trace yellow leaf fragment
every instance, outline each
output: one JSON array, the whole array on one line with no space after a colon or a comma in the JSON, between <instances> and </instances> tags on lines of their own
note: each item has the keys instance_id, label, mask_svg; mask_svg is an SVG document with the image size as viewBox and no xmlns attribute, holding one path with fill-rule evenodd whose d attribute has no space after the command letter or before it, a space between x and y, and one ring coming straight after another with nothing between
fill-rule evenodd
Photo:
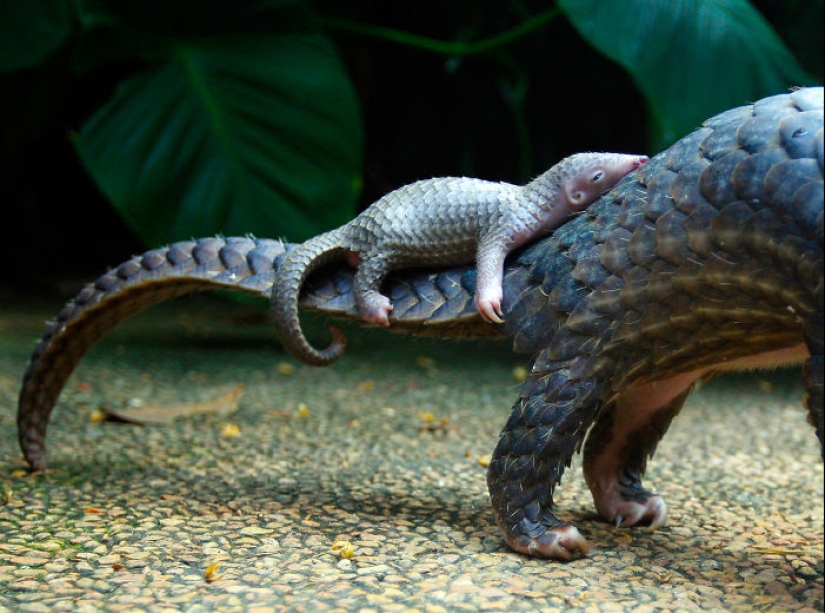
<instances>
[{"instance_id":1,"label":"yellow leaf fragment","mask_svg":"<svg viewBox=\"0 0 825 613\"><path fill-rule=\"evenodd\" d=\"M526 380L529 374L528 369L522 366L517 366L512 369L512 375L517 382L522 382Z\"/></svg>"},{"instance_id":2,"label":"yellow leaf fragment","mask_svg":"<svg viewBox=\"0 0 825 613\"><path fill-rule=\"evenodd\" d=\"M354 546L350 541L346 540L338 540L333 543L332 548L333 551L337 551L339 556L344 559L352 559L354 552Z\"/></svg>"},{"instance_id":3,"label":"yellow leaf fragment","mask_svg":"<svg viewBox=\"0 0 825 613\"><path fill-rule=\"evenodd\" d=\"M276 372L281 375L288 376L294 374L294 365L288 362L282 361L277 364L276 368Z\"/></svg>"},{"instance_id":4,"label":"yellow leaf fragment","mask_svg":"<svg viewBox=\"0 0 825 613\"><path fill-rule=\"evenodd\" d=\"M98 409L94 409L90 414L89 419L91 423L101 423L107 420L107 415L105 411Z\"/></svg>"},{"instance_id":5,"label":"yellow leaf fragment","mask_svg":"<svg viewBox=\"0 0 825 613\"><path fill-rule=\"evenodd\" d=\"M232 423L228 423L223 426L221 432L221 436L227 438L236 438L241 435L241 430L236 424Z\"/></svg>"},{"instance_id":6,"label":"yellow leaf fragment","mask_svg":"<svg viewBox=\"0 0 825 613\"><path fill-rule=\"evenodd\" d=\"M422 411L418 413L419 420L426 424L434 423L436 419L434 412L430 411Z\"/></svg>"},{"instance_id":7,"label":"yellow leaf fragment","mask_svg":"<svg viewBox=\"0 0 825 613\"><path fill-rule=\"evenodd\" d=\"M4 504L8 506L18 506L23 504L23 502L14 498L13 491L11 488L6 488L4 494Z\"/></svg>"},{"instance_id":8,"label":"yellow leaf fragment","mask_svg":"<svg viewBox=\"0 0 825 613\"><path fill-rule=\"evenodd\" d=\"M217 562L211 562L207 567L204 573L204 579L209 583L211 583L220 580L225 574L218 574L217 572L221 565Z\"/></svg>"},{"instance_id":9,"label":"yellow leaf fragment","mask_svg":"<svg viewBox=\"0 0 825 613\"><path fill-rule=\"evenodd\" d=\"M451 425L450 418L442 418L438 419L432 411L420 411L418 416L422 423L418 427L419 431L440 432L450 432L459 430L457 426Z\"/></svg>"}]
</instances>

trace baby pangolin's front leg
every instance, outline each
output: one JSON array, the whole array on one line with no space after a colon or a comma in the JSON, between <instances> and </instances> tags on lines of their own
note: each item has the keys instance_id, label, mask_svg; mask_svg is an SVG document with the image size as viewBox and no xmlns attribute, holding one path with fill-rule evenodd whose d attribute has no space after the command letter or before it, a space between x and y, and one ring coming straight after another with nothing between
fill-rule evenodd
<instances>
[{"instance_id":1,"label":"baby pangolin's front leg","mask_svg":"<svg viewBox=\"0 0 825 613\"><path fill-rule=\"evenodd\" d=\"M494 323L504 323L502 307L503 293L502 286L504 262L508 252L505 238L499 236L493 239L485 240L479 244L477 259L477 284L475 296L475 302L477 310L486 321Z\"/></svg>"},{"instance_id":2,"label":"baby pangolin's front leg","mask_svg":"<svg viewBox=\"0 0 825 613\"><path fill-rule=\"evenodd\" d=\"M474 213L482 217L477 249L478 286L475 298L477 309L485 320L494 323L503 323L502 298L502 282L504 261L507 254L529 241L550 233L597 200L599 196L616 185L620 180L647 162L647 156L609 153L583 153L567 157L535 180L520 188L517 193L502 189L495 207L495 214L479 210Z\"/></svg>"}]
</instances>

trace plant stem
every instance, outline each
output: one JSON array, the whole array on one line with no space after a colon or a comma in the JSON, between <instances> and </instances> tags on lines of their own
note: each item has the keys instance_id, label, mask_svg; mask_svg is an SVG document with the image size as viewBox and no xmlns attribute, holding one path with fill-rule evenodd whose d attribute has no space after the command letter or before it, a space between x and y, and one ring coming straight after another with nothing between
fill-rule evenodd
<instances>
[{"instance_id":1,"label":"plant stem","mask_svg":"<svg viewBox=\"0 0 825 613\"><path fill-rule=\"evenodd\" d=\"M324 15L320 16L321 23L326 27L352 33L361 34L419 48L428 51L445 55L458 56L471 55L486 52L492 49L506 45L540 28L553 19L560 13L559 9L554 7L526 20L520 24L501 33L479 41L442 41L387 27L367 24L347 19Z\"/></svg>"}]
</instances>

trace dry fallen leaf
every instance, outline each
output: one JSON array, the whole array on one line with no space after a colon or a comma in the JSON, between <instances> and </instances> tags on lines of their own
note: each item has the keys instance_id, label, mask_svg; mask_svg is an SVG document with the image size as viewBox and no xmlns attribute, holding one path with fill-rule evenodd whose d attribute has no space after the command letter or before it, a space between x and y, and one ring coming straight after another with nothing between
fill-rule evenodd
<instances>
[{"instance_id":1,"label":"dry fallen leaf","mask_svg":"<svg viewBox=\"0 0 825 613\"><path fill-rule=\"evenodd\" d=\"M165 405L152 404L123 410L101 407L101 411L110 418L131 423L144 424L166 424L177 418L203 414L229 415L237 410L239 399L244 389L244 385L239 385L226 394L218 398L200 403L184 403Z\"/></svg>"},{"instance_id":2,"label":"dry fallen leaf","mask_svg":"<svg viewBox=\"0 0 825 613\"><path fill-rule=\"evenodd\" d=\"M337 551L340 557L344 559L351 559L354 554L354 548L353 544L349 541L345 540L338 540L333 543L332 548L333 551Z\"/></svg>"},{"instance_id":3,"label":"dry fallen leaf","mask_svg":"<svg viewBox=\"0 0 825 613\"><path fill-rule=\"evenodd\" d=\"M6 488L4 495L4 504L8 506L18 506L24 504L23 502L14 498L13 490L10 488Z\"/></svg>"},{"instance_id":4,"label":"dry fallen leaf","mask_svg":"<svg viewBox=\"0 0 825 613\"><path fill-rule=\"evenodd\" d=\"M105 410L96 409L91 412L89 418L92 423L100 423L107 420L107 415Z\"/></svg>"},{"instance_id":5,"label":"dry fallen leaf","mask_svg":"<svg viewBox=\"0 0 825 613\"><path fill-rule=\"evenodd\" d=\"M281 375L288 376L294 374L294 367L292 363L282 361L277 364L276 368L276 372Z\"/></svg>"},{"instance_id":6,"label":"dry fallen leaf","mask_svg":"<svg viewBox=\"0 0 825 613\"><path fill-rule=\"evenodd\" d=\"M216 562L213 562L209 564L204 573L204 577L207 582L210 583L217 581L223 577L223 574L217 574L218 569L220 568L220 564Z\"/></svg>"},{"instance_id":7,"label":"dry fallen leaf","mask_svg":"<svg viewBox=\"0 0 825 613\"><path fill-rule=\"evenodd\" d=\"M517 366L512 369L512 375L517 382L522 382L526 380L529 375L528 369L522 366Z\"/></svg>"},{"instance_id":8,"label":"dry fallen leaf","mask_svg":"<svg viewBox=\"0 0 825 613\"><path fill-rule=\"evenodd\" d=\"M227 438L234 438L239 437L241 433L240 428L236 424L232 423L228 423L223 426L221 432L221 436Z\"/></svg>"}]
</instances>

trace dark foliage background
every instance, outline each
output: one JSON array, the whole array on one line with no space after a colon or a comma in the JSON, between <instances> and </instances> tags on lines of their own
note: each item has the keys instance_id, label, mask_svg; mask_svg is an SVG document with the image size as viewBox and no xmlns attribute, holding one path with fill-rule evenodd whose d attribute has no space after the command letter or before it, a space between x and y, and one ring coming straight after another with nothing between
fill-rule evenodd
<instances>
[{"instance_id":1,"label":"dark foliage background","mask_svg":"<svg viewBox=\"0 0 825 613\"><path fill-rule=\"evenodd\" d=\"M460 174L521 183L573 151L610 150L655 153L715 111L796 85L822 83L822 1L770 0L715 2L736 11L756 8L791 52L787 58L753 22L732 17L762 49L757 72L743 70L739 51L723 48L699 65L695 59L708 43L671 37L667 45L655 39L668 15L653 18L653 7L690 10L710 4L702 0L599 2L599 10L614 11L612 29L588 30L584 21L597 13L591 0L558 2L477 0L423 1L400 8L394 3L277 0L240 2L43 0L29 3L2 3L0 20L0 159L4 238L0 243L4 283L46 290L58 279L91 277L151 245L215 232L282 236L296 241L343 221L387 191L418 178ZM188 89L175 89L189 77L211 96L214 123L199 127L200 114L177 116L181 109L204 102ZM115 110L107 123L99 117L130 79L159 78L151 95L139 87ZM241 159L230 171L216 171L209 144L223 135ZM665 90L669 79L680 103L657 101L650 91ZM476 43L511 31L515 35L504 43L478 50ZM547 18L522 32L512 31L544 14ZM184 66L183 79L161 72ZM713 33L719 13L699 31ZM173 128L146 119L172 117ZM636 24L653 38L641 40ZM189 150L182 162L172 154ZM307 112L292 117L285 108ZM235 99L245 106L233 112Z\"/></svg>"}]
</instances>

